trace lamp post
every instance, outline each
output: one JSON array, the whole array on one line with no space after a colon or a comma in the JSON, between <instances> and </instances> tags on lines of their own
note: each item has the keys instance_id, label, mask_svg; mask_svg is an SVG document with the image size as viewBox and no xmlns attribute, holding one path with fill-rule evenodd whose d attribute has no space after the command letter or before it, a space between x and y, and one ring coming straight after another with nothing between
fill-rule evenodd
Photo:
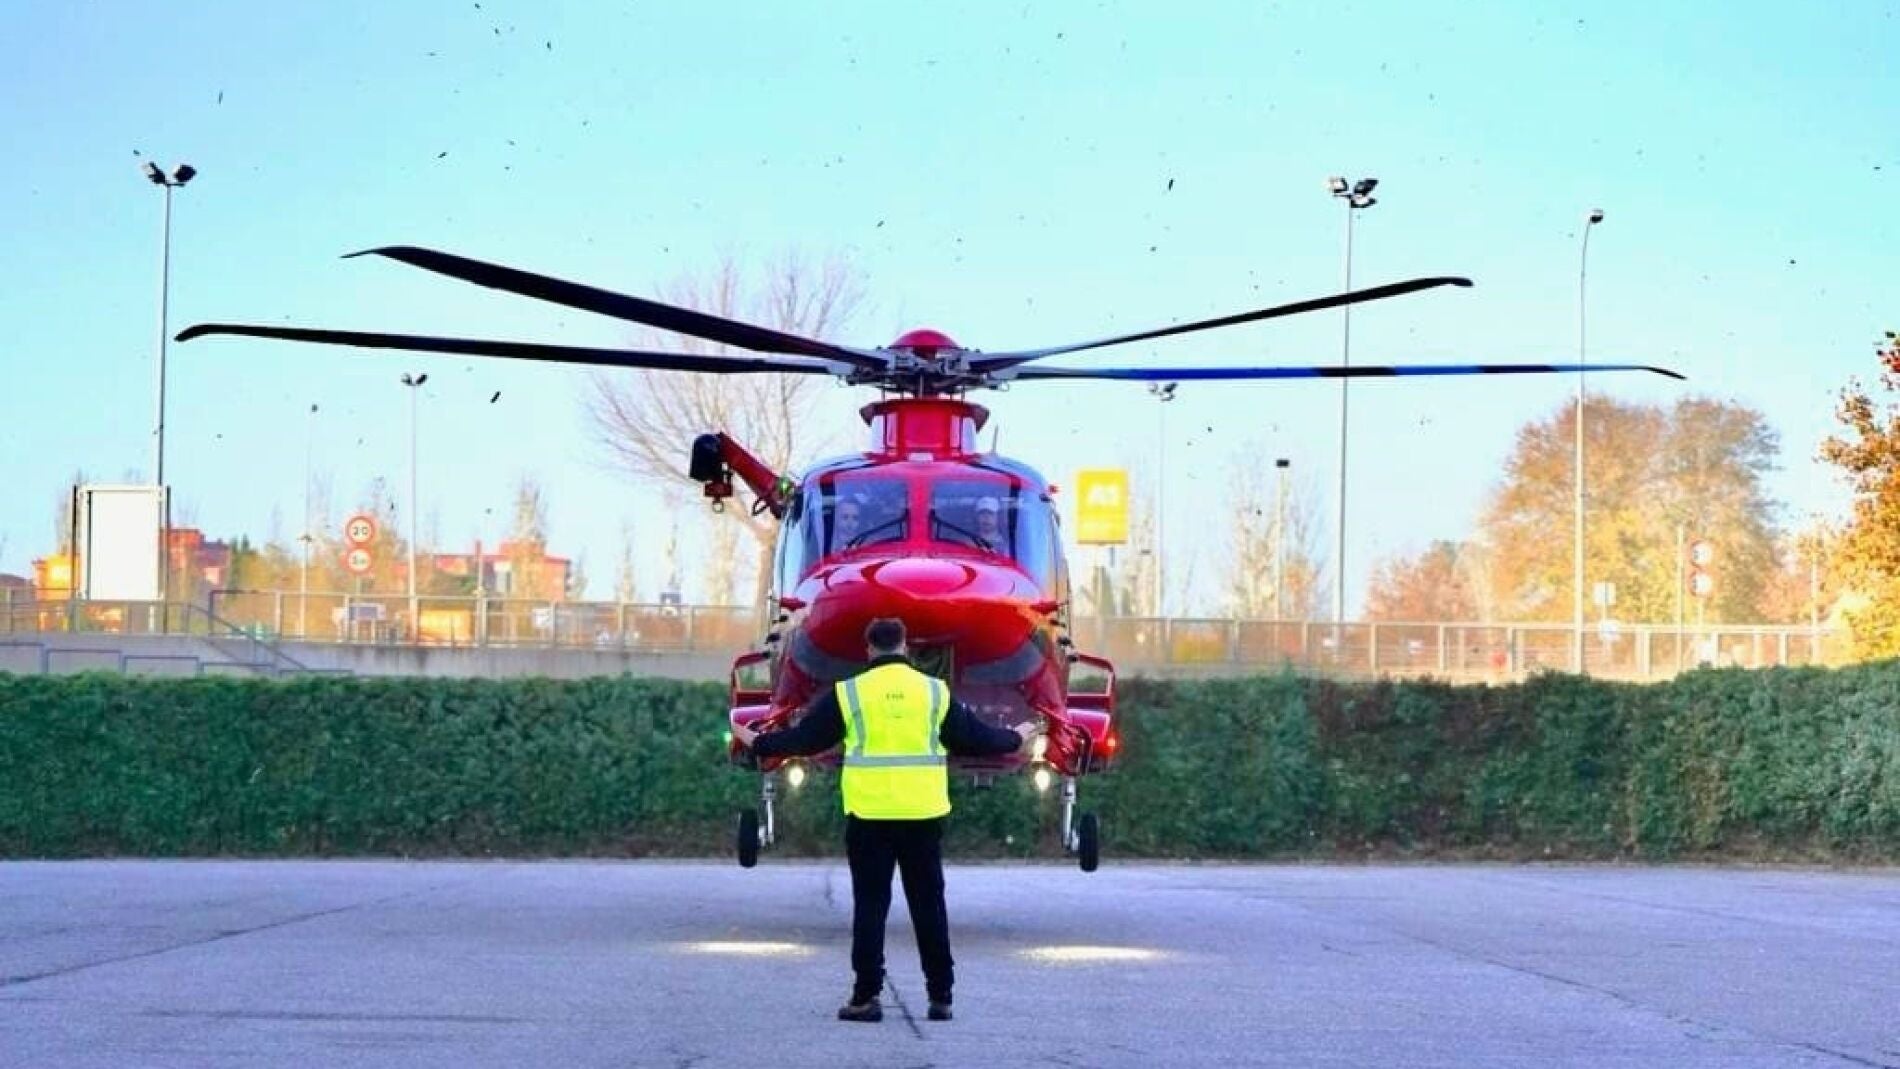
<instances>
[{"instance_id":1,"label":"lamp post","mask_svg":"<svg viewBox=\"0 0 1900 1069\"><path fill-rule=\"evenodd\" d=\"M417 483L417 448L418 400L420 389L427 379L428 375L404 373L399 381L411 390L410 495L411 518L409 523L408 568L408 592L410 628L412 641L420 637L416 555L420 513Z\"/></svg>"},{"instance_id":2,"label":"lamp post","mask_svg":"<svg viewBox=\"0 0 1900 1069\"><path fill-rule=\"evenodd\" d=\"M140 169L150 181L164 190L161 255L156 390L154 483L161 487L165 484L164 463L164 446L168 317L169 260L172 194L174 190L185 186L198 172L190 164L180 164L168 175L154 163L146 161Z\"/></svg>"},{"instance_id":3,"label":"lamp post","mask_svg":"<svg viewBox=\"0 0 1900 1069\"><path fill-rule=\"evenodd\" d=\"M1584 448L1585 376L1581 370L1577 377L1575 409L1574 510L1573 552L1573 628L1572 657L1575 670L1582 675L1586 670L1584 658L1585 501L1585 455ZM1578 364L1582 365L1586 362L1587 258L1591 230L1605 218L1602 209L1595 209L1588 214L1581 241L1578 298Z\"/></svg>"},{"instance_id":4,"label":"lamp post","mask_svg":"<svg viewBox=\"0 0 1900 1069\"><path fill-rule=\"evenodd\" d=\"M1340 383L1340 416L1336 530L1336 577L1334 595L1334 657L1342 656L1341 631L1344 621L1347 468L1349 379L1342 377ZM1335 176L1328 179L1327 187L1332 195L1346 204L1344 272L1344 290L1351 291L1353 223L1357 211L1373 206L1378 202L1370 195L1379 182L1374 178L1363 178L1349 184L1345 177ZM1351 305L1342 308L1342 366L1350 366L1350 327Z\"/></svg>"},{"instance_id":5,"label":"lamp post","mask_svg":"<svg viewBox=\"0 0 1900 1069\"><path fill-rule=\"evenodd\" d=\"M1290 466L1290 458L1277 458L1275 464L1278 474L1276 513L1274 528L1274 557L1273 572L1274 578L1273 615L1276 622L1285 621L1284 604L1284 543L1286 532L1287 479Z\"/></svg>"},{"instance_id":6,"label":"lamp post","mask_svg":"<svg viewBox=\"0 0 1900 1069\"><path fill-rule=\"evenodd\" d=\"M315 427L319 406L313 402L309 407L306 441L306 462L304 472L304 509L303 532L300 538L303 549L300 579L299 618L299 640L308 641L307 620L308 584L310 560L314 538L312 531L312 505L311 490Z\"/></svg>"},{"instance_id":7,"label":"lamp post","mask_svg":"<svg viewBox=\"0 0 1900 1069\"><path fill-rule=\"evenodd\" d=\"M164 445L168 316L169 261L172 191L186 185L198 172L188 163L180 163L169 175L149 160L140 167L147 179L164 190L161 254L154 438L154 485L163 490L165 483L165 454ZM171 561L169 498L166 494L163 507L159 577L161 602L169 602ZM160 629L168 630L169 608L167 603Z\"/></svg>"},{"instance_id":8,"label":"lamp post","mask_svg":"<svg viewBox=\"0 0 1900 1069\"><path fill-rule=\"evenodd\" d=\"M1166 405L1174 398L1178 383L1149 383L1148 391L1160 401L1157 418L1158 466L1154 564L1155 580L1155 613L1164 620L1167 616L1166 591L1163 567L1163 550L1165 541L1166 423Z\"/></svg>"}]
</instances>

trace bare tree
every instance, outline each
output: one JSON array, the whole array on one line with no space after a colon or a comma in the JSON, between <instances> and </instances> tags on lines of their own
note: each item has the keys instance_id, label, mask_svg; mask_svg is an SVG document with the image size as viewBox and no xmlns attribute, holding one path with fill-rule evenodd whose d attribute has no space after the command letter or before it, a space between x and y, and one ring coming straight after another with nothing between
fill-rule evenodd
<instances>
[{"instance_id":1,"label":"bare tree","mask_svg":"<svg viewBox=\"0 0 1900 1069\"><path fill-rule=\"evenodd\" d=\"M74 490L90 481L82 468L74 472L68 485L61 487L55 514L55 544L59 555L68 555L73 552Z\"/></svg>"},{"instance_id":2,"label":"bare tree","mask_svg":"<svg viewBox=\"0 0 1900 1069\"><path fill-rule=\"evenodd\" d=\"M711 520L710 540L700 561L703 572L704 589L703 596L711 605L728 606L735 603L739 577L739 525L724 521L722 517L714 516Z\"/></svg>"},{"instance_id":3,"label":"bare tree","mask_svg":"<svg viewBox=\"0 0 1900 1069\"><path fill-rule=\"evenodd\" d=\"M1232 520L1227 535L1225 607L1233 616L1245 618L1313 619L1320 614L1328 580L1319 540L1318 509L1311 482L1301 479L1289 487L1282 521L1276 470L1262 465L1261 459L1270 453L1262 446L1246 446L1234 455L1229 466L1229 498Z\"/></svg>"},{"instance_id":4,"label":"bare tree","mask_svg":"<svg viewBox=\"0 0 1900 1069\"><path fill-rule=\"evenodd\" d=\"M1155 532L1154 511L1132 487L1128 496L1128 537L1124 544L1108 547L1088 547L1087 563L1077 571L1088 577L1076 586L1079 615L1117 617L1127 616L1144 617L1156 615Z\"/></svg>"},{"instance_id":5,"label":"bare tree","mask_svg":"<svg viewBox=\"0 0 1900 1069\"><path fill-rule=\"evenodd\" d=\"M544 580L548 522L544 492L539 480L527 474L518 479L509 536L504 548L511 576L509 594L514 598L543 599L559 594Z\"/></svg>"},{"instance_id":6,"label":"bare tree","mask_svg":"<svg viewBox=\"0 0 1900 1069\"><path fill-rule=\"evenodd\" d=\"M777 471L789 473L795 463L807 462L823 446L831 426L819 413L821 392L832 388L823 377L791 375L712 376L665 372L594 372L586 409L615 467L636 481L673 486L685 481L690 442L700 434L723 430ZM674 304L811 338L828 339L849 322L864 297L859 273L836 255L815 265L794 253L773 260L759 277L751 280L731 256L707 273L682 277L662 290L661 298ZM771 575L770 560L776 523L769 515L752 515L749 508L728 509L716 522L741 528L752 538L756 554L754 605L763 605ZM644 346L708 355L730 354L728 347L669 333L642 331L636 340Z\"/></svg>"},{"instance_id":7,"label":"bare tree","mask_svg":"<svg viewBox=\"0 0 1900 1069\"><path fill-rule=\"evenodd\" d=\"M638 601L638 590L634 554L634 529L631 521L623 521L621 528L621 539L615 579L615 596L617 601L624 603Z\"/></svg>"}]
</instances>

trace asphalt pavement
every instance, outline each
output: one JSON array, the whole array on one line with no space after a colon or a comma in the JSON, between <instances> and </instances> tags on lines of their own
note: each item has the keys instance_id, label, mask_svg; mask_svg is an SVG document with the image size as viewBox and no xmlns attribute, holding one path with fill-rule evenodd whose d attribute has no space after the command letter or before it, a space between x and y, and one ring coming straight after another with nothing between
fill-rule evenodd
<instances>
[{"instance_id":1,"label":"asphalt pavement","mask_svg":"<svg viewBox=\"0 0 1900 1069\"><path fill-rule=\"evenodd\" d=\"M0 863L0 1066L796 1066L1900 1066L1900 873L1757 869L1512 866L1136 865L1111 861L1089 876L1068 865L956 865L949 872L952 931L959 972L955 1021L929 1023L901 894L893 912L885 1022L862 1026L833 1019L848 988L849 876L842 864L766 859L754 870L713 862L88 861Z\"/></svg>"}]
</instances>

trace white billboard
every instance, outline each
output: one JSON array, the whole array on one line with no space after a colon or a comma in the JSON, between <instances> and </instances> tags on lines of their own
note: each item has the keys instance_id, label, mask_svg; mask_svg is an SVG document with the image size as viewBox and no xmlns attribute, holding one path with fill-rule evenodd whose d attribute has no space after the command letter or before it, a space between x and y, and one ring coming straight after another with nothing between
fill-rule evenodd
<instances>
[{"instance_id":1,"label":"white billboard","mask_svg":"<svg viewBox=\"0 0 1900 1069\"><path fill-rule=\"evenodd\" d=\"M163 535L166 513L165 488L153 486L104 485L74 487L74 542L79 559L79 590L84 599L108 601L154 601L163 599Z\"/></svg>"}]
</instances>

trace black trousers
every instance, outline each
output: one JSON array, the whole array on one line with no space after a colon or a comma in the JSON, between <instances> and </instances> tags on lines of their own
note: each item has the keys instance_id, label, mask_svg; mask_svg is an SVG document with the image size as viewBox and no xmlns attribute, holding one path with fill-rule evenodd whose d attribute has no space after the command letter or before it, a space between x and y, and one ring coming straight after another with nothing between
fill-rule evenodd
<instances>
[{"instance_id":1,"label":"black trousers","mask_svg":"<svg viewBox=\"0 0 1900 1069\"><path fill-rule=\"evenodd\" d=\"M852 964L855 975L853 1001L862 1001L879 993L884 982L884 946L894 868L901 873L926 984L927 998L949 1002L954 979L945 902L942 866L943 819L913 820L869 820L846 816L846 843L854 897Z\"/></svg>"}]
</instances>

